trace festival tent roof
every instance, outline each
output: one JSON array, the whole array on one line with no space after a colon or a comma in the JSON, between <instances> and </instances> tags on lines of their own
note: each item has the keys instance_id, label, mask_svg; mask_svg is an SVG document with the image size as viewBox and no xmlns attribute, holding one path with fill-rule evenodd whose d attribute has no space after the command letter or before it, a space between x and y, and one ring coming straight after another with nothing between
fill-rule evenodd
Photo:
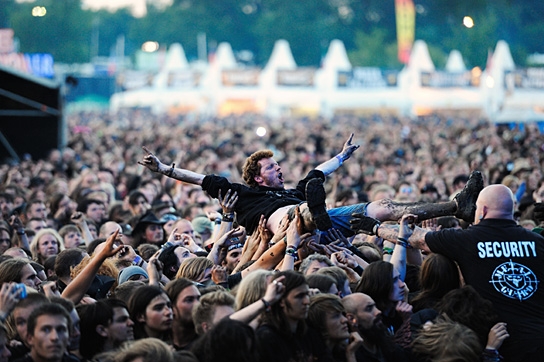
<instances>
[{"instance_id":1,"label":"festival tent roof","mask_svg":"<svg viewBox=\"0 0 544 362\"><path fill-rule=\"evenodd\" d=\"M230 44L231 43L223 42L219 44L216 52L214 61L216 66L220 69L229 69L236 68L237 64L232 48Z\"/></svg>"},{"instance_id":2,"label":"festival tent roof","mask_svg":"<svg viewBox=\"0 0 544 362\"><path fill-rule=\"evenodd\" d=\"M336 39L331 41L327 53L323 59L321 68L316 71L315 79L315 83L317 87L328 89L333 89L337 88L338 82L338 71L351 71L352 66L347 56L346 50L343 42Z\"/></svg>"},{"instance_id":3,"label":"festival tent roof","mask_svg":"<svg viewBox=\"0 0 544 362\"><path fill-rule=\"evenodd\" d=\"M434 63L433 63L429 53L427 44L421 40L417 40L414 44L410 57L408 68L420 71L433 72L435 69Z\"/></svg>"},{"instance_id":4,"label":"festival tent roof","mask_svg":"<svg viewBox=\"0 0 544 362\"><path fill-rule=\"evenodd\" d=\"M189 67L188 61L187 61L183 47L179 43L175 43L170 46L167 52L165 62L163 67L159 73L158 73L153 82L153 86L156 88L163 88L167 86L168 81L171 72L182 71L188 69Z\"/></svg>"},{"instance_id":5,"label":"festival tent roof","mask_svg":"<svg viewBox=\"0 0 544 362\"><path fill-rule=\"evenodd\" d=\"M179 70L183 70L189 68L189 65L183 48L180 43L173 43L170 47L167 53L165 62L164 69L171 71Z\"/></svg>"},{"instance_id":6,"label":"festival tent roof","mask_svg":"<svg viewBox=\"0 0 544 362\"><path fill-rule=\"evenodd\" d=\"M323 69L347 70L351 70L352 66L348 58L346 50L343 42L337 39L333 39L330 44L326 55L323 60Z\"/></svg>"},{"instance_id":7,"label":"festival tent roof","mask_svg":"<svg viewBox=\"0 0 544 362\"><path fill-rule=\"evenodd\" d=\"M449 55L445 68L448 72L452 72L457 73L466 71L466 67L461 54L458 50L452 50Z\"/></svg>"},{"instance_id":8,"label":"festival tent roof","mask_svg":"<svg viewBox=\"0 0 544 362\"><path fill-rule=\"evenodd\" d=\"M264 89L269 90L276 88L277 69L291 70L295 70L297 66L290 49L289 43L285 40L282 39L275 42L275 44L271 55L266 65L262 71L260 77L260 84Z\"/></svg>"},{"instance_id":9,"label":"festival tent roof","mask_svg":"<svg viewBox=\"0 0 544 362\"><path fill-rule=\"evenodd\" d=\"M292 54L289 43L285 40L281 39L281 40L276 41L271 55L264 69L265 72L269 70L286 69L296 69L297 66Z\"/></svg>"},{"instance_id":10,"label":"festival tent roof","mask_svg":"<svg viewBox=\"0 0 544 362\"><path fill-rule=\"evenodd\" d=\"M508 45L504 40L498 41L493 55L492 62L492 68L496 68L502 70L502 71L507 70L511 70L515 69L515 65Z\"/></svg>"}]
</instances>

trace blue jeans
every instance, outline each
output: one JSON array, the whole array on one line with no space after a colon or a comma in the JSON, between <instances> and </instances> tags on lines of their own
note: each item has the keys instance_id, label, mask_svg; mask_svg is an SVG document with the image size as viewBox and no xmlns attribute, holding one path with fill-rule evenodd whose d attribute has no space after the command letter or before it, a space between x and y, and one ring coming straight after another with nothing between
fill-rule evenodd
<instances>
[{"instance_id":1,"label":"blue jeans","mask_svg":"<svg viewBox=\"0 0 544 362\"><path fill-rule=\"evenodd\" d=\"M351 230L350 225L350 221L352 213L362 213L366 214L367 207L369 203L360 203L356 204L347 206L343 206L327 210L327 212L331 220L333 228L339 230L345 237L353 236L355 233Z\"/></svg>"}]
</instances>

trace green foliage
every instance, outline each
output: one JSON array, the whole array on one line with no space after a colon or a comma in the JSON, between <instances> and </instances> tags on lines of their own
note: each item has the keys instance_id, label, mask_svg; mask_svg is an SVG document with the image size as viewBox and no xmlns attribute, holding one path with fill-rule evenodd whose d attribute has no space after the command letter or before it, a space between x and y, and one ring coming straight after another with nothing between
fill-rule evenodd
<instances>
[{"instance_id":1,"label":"green foliage","mask_svg":"<svg viewBox=\"0 0 544 362\"><path fill-rule=\"evenodd\" d=\"M255 61L259 66L266 63L276 40L285 39L289 42L297 64L304 66L318 66L332 39L343 40L353 65L398 68L395 24L394 1L370 0L174 0L172 6L159 8L149 1L147 17L135 18L125 9L116 12L81 10L80 0L38 0L32 3L19 3L12 0L0 0L0 25L14 28L22 52L48 52L53 54L57 62L88 62L91 56L91 38L97 34L99 40L98 55L108 56L120 35L125 35L125 53L130 56L147 40L158 41L163 47L178 42L182 44L189 60L197 57L197 35L205 32L210 50L225 40L236 50L251 50L255 55ZM461 52L468 67L485 65L488 49L495 47L497 41L503 39L509 43L516 64L524 64L526 55L536 52L544 53L544 43L541 39L544 32L544 2L540 0L525 0L521 2L510 0L458 0L415 0L417 13L416 20L416 39L427 41L434 63L440 68L451 50L456 49ZM31 8L36 5L47 6L47 16L40 18L31 17ZM475 20L475 25L471 30L462 26L462 19L467 14Z\"/></svg>"},{"instance_id":2,"label":"green foliage","mask_svg":"<svg viewBox=\"0 0 544 362\"><path fill-rule=\"evenodd\" d=\"M75 62L89 59L89 18L81 8L79 0L66 0L60 1L50 0L41 2L38 4L47 8L47 16L39 17L32 17L32 8L38 3L25 3L17 5L17 10L11 15L10 20L16 36L21 39L20 46L20 52L51 52L55 58L67 62Z\"/></svg>"}]
</instances>

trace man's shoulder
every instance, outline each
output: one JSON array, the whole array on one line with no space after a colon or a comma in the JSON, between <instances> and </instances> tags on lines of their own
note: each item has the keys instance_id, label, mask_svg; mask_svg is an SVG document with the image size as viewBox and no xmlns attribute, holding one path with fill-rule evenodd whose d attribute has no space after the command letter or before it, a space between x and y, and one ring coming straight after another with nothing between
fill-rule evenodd
<instances>
[{"instance_id":1,"label":"man's shoulder","mask_svg":"<svg viewBox=\"0 0 544 362\"><path fill-rule=\"evenodd\" d=\"M33 360L30 356L30 354L29 356L28 354L23 357L21 357L10 362L33 362Z\"/></svg>"},{"instance_id":2,"label":"man's shoulder","mask_svg":"<svg viewBox=\"0 0 544 362\"><path fill-rule=\"evenodd\" d=\"M62 359L62 362L80 362L81 360L76 356L70 353L71 354L65 354Z\"/></svg>"}]
</instances>

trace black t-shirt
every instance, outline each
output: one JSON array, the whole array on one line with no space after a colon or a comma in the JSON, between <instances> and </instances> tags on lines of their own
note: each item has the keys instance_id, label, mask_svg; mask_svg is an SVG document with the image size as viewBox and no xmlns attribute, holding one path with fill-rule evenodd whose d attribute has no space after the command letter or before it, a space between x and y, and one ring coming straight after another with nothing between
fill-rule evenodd
<instances>
[{"instance_id":1,"label":"black t-shirt","mask_svg":"<svg viewBox=\"0 0 544 362\"><path fill-rule=\"evenodd\" d=\"M505 341L505 345L520 340L542 339L544 335L544 285L539 285L544 279L544 237L519 226L512 220L496 219L485 219L465 230L447 229L426 234L425 241L432 252L443 254L458 263L466 283L472 286L485 298L492 302L501 321L506 322L510 337Z\"/></svg>"},{"instance_id":2,"label":"black t-shirt","mask_svg":"<svg viewBox=\"0 0 544 362\"><path fill-rule=\"evenodd\" d=\"M75 356L76 355L70 354L64 354L62 358L61 362L80 362L80 359ZM31 354L29 352L28 354L20 358L15 360L15 362L34 362L33 358L29 355Z\"/></svg>"},{"instance_id":3,"label":"black t-shirt","mask_svg":"<svg viewBox=\"0 0 544 362\"><path fill-rule=\"evenodd\" d=\"M325 348L319 334L314 330L308 327L303 335L295 335L290 333L280 332L277 328L267 324L259 326L256 332L256 336L259 359L262 362L299 362L316 360L320 356L325 354Z\"/></svg>"},{"instance_id":4,"label":"black t-shirt","mask_svg":"<svg viewBox=\"0 0 544 362\"><path fill-rule=\"evenodd\" d=\"M202 189L208 193L212 198L217 198L219 190L224 194L230 189L237 192L238 198L235 208L238 223L246 228L248 234L251 234L258 226L262 214L268 219L275 211L282 207L292 205L297 205L306 200L305 193L306 183L313 178L318 178L325 179L323 172L314 169L308 173L306 177L298 183L296 189L279 189L262 186L253 188L239 183L232 183L224 177L213 175L207 175L203 180L202 185Z\"/></svg>"}]
</instances>

